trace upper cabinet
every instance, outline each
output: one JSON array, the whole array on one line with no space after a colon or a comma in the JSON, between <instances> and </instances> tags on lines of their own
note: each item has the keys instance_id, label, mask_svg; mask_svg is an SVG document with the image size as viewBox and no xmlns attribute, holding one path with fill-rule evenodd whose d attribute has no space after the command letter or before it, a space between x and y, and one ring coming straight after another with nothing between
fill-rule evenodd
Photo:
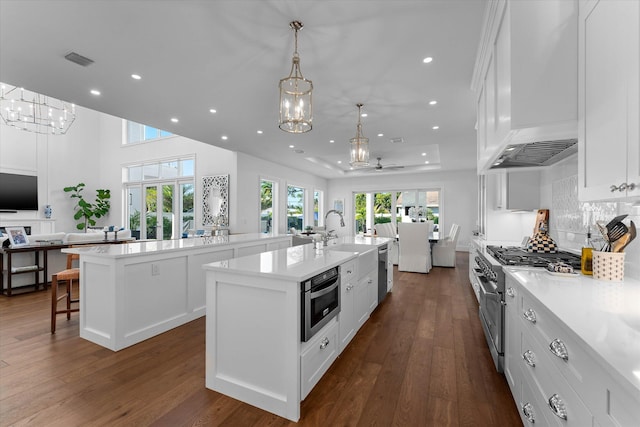
<instances>
[{"instance_id":1,"label":"upper cabinet","mask_svg":"<svg viewBox=\"0 0 640 427\"><path fill-rule=\"evenodd\" d=\"M544 141L572 139L577 137L577 70L578 6L575 0L547 1L516 1L492 0L488 5L482 36L473 76L472 87L477 92L478 171L487 170L508 145Z\"/></svg>"},{"instance_id":2,"label":"upper cabinet","mask_svg":"<svg viewBox=\"0 0 640 427\"><path fill-rule=\"evenodd\" d=\"M632 199L640 198L640 40L640 2L624 0L580 1L579 8L579 196L581 201Z\"/></svg>"}]
</instances>

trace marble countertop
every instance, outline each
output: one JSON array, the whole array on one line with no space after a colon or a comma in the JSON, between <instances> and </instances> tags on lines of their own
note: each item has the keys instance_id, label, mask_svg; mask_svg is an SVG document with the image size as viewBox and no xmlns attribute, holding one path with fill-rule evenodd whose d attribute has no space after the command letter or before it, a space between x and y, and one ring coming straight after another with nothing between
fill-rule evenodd
<instances>
[{"instance_id":1,"label":"marble countertop","mask_svg":"<svg viewBox=\"0 0 640 427\"><path fill-rule=\"evenodd\" d=\"M203 268L207 270L225 272L232 272L244 275L274 278L288 281L301 282L313 276L357 257L358 252L345 252L336 250L314 249L313 244L307 244L232 259L205 264Z\"/></svg>"},{"instance_id":2,"label":"marble countertop","mask_svg":"<svg viewBox=\"0 0 640 427\"><path fill-rule=\"evenodd\" d=\"M594 359L607 369L613 378L636 396L640 395L640 280L625 278L625 282L612 282L597 280L589 276L565 277L553 276L543 269L525 269L514 267L505 267L504 272L516 280L553 313L582 340Z\"/></svg>"},{"instance_id":3,"label":"marble countertop","mask_svg":"<svg viewBox=\"0 0 640 427\"><path fill-rule=\"evenodd\" d=\"M242 234L223 236L217 236L197 237L185 239L136 241L127 244L80 247L63 249L61 252L97 255L109 258L116 258L149 255L183 250L186 249L198 249L217 246L222 247L229 245L240 245L244 243L250 243L259 244L264 241L287 238L291 236L284 234L246 233L248 234Z\"/></svg>"}]
</instances>

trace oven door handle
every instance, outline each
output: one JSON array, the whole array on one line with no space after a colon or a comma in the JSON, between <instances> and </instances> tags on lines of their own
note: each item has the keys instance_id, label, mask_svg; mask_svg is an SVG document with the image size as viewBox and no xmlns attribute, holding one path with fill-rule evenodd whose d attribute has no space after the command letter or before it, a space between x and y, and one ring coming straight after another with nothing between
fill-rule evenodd
<instances>
[{"instance_id":1,"label":"oven door handle","mask_svg":"<svg viewBox=\"0 0 640 427\"><path fill-rule=\"evenodd\" d=\"M492 282L488 280L481 280L480 279L479 283L483 294L490 295L498 296L497 290L497 286ZM492 287L491 291L487 290L486 286L488 285ZM486 275L485 278L486 279Z\"/></svg>"},{"instance_id":2,"label":"oven door handle","mask_svg":"<svg viewBox=\"0 0 640 427\"><path fill-rule=\"evenodd\" d=\"M324 287L320 290L315 292L311 292L310 295L310 299L318 298L319 297L327 294L335 290L339 285L339 278L336 278L333 283L327 287Z\"/></svg>"}]
</instances>

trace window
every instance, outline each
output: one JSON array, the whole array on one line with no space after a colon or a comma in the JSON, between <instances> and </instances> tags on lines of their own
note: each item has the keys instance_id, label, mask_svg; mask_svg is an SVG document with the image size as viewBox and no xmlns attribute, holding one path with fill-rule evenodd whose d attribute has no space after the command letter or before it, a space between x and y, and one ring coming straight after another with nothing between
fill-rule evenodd
<instances>
[{"instance_id":1,"label":"window","mask_svg":"<svg viewBox=\"0 0 640 427\"><path fill-rule=\"evenodd\" d=\"M123 167L123 178L127 200L125 216L128 220L132 235L138 239L170 239L177 238L195 227L194 208L195 187L194 174L195 158L183 158Z\"/></svg>"},{"instance_id":2,"label":"window","mask_svg":"<svg viewBox=\"0 0 640 427\"><path fill-rule=\"evenodd\" d=\"M388 222L423 222L429 220L434 222L434 229L438 231L440 220L440 190L407 190L403 191L381 192L354 193L355 233L368 233L372 231L372 225Z\"/></svg>"},{"instance_id":3,"label":"window","mask_svg":"<svg viewBox=\"0 0 640 427\"><path fill-rule=\"evenodd\" d=\"M265 179L261 179L260 184L260 194L261 208L260 219L261 223L260 227L261 233L271 233L273 230L275 225L273 222L274 217L273 212L275 204L274 199L274 195L277 194L277 188L275 182Z\"/></svg>"},{"instance_id":4,"label":"window","mask_svg":"<svg viewBox=\"0 0 640 427\"><path fill-rule=\"evenodd\" d=\"M172 133L130 121L127 121L126 134L125 144L129 144L152 140L166 137L174 135Z\"/></svg>"},{"instance_id":5,"label":"window","mask_svg":"<svg viewBox=\"0 0 640 427\"><path fill-rule=\"evenodd\" d=\"M314 207L314 221L313 225L317 227L317 226L324 225L323 220L324 220L323 216L324 212L323 203L323 192L315 189L314 194L314 201L313 199Z\"/></svg>"},{"instance_id":6,"label":"window","mask_svg":"<svg viewBox=\"0 0 640 427\"><path fill-rule=\"evenodd\" d=\"M287 187L287 230L293 227L297 230L303 230L305 225L304 222L304 211L305 189L291 185Z\"/></svg>"}]
</instances>

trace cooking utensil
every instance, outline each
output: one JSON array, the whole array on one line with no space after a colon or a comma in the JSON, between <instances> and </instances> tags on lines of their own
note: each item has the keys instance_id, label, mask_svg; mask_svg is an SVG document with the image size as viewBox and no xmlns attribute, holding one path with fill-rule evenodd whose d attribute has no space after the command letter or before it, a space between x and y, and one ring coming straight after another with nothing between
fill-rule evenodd
<instances>
[{"instance_id":1,"label":"cooking utensil","mask_svg":"<svg viewBox=\"0 0 640 427\"><path fill-rule=\"evenodd\" d=\"M628 244L631 236L629 232L628 232L621 237L611 244L611 252L619 253L624 251L624 246L625 248Z\"/></svg>"},{"instance_id":2,"label":"cooking utensil","mask_svg":"<svg viewBox=\"0 0 640 427\"><path fill-rule=\"evenodd\" d=\"M609 230L614 227L617 223L621 223L623 219L624 219L629 215L627 214L622 214L624 215L620 215L611 220L606 226L607 230Z\"/></svg>"},{"instance_id":3,"label":"cooking utensil","mask_svg":"<svg viewBox=\"0 0 640 427\"><path fill-rule=\"evenodd\" d=\"M609 242L612 244L619 239L624 235L629 232L628 228L625 224L621 222L617 222L611 226L611 229L607 224Z\"/></svg>"},{"instance_id":4,"label":"cooking utensil","mask_svg":"<svg viewBox=\"0 0 640 427\"><path fill-rule=\"evenodd\" d=\"M627 234L618 240L621 241L627 237L628 237L624 243L620 245L618 252L623 252L626 247L631 241L635 239L637 233L635 225L631 220L630 222L629 230L628 234Z\"/></svg>"},{"instance_id":5,"label":"cooking utensil","mask_svg":"<svg viewBox=\"0 0 640 427\"><path fill-rule=\"evenodd\" d=\"M606 227L602 221L597 221L596 224L605 241L605 243L601 249L602 252L607 252L610 248L608 233L608 231Z\"/></svg>"}]
</instances>

